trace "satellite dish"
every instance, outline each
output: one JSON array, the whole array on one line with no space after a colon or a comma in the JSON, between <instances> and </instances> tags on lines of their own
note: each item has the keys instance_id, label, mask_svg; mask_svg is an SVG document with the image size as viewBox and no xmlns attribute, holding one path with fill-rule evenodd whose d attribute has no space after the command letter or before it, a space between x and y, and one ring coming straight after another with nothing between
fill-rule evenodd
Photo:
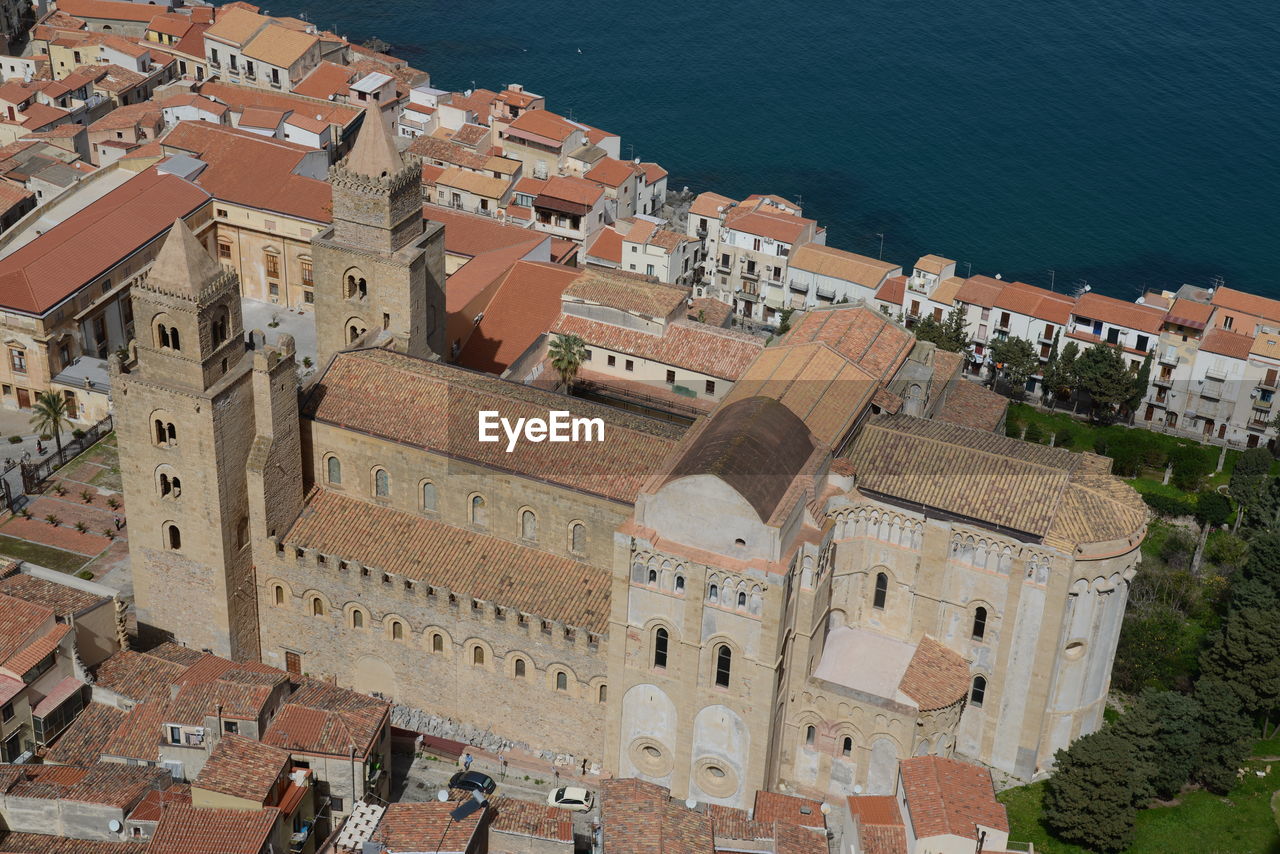
<instances>
[{"instance_id":1,"label":"satellite dish","mask_svg":"<svg viewBox=\"0 0 1280 854\"><path fill-rule=\"evenodd\" d=\"M860 795L863 790L862 784L858 784L853 787L854 793Z\"/></svg>"},{"instance_id":2,"label":"satellite dish","mask_svg":"<svg viewBox=\"0 0 1280 854\"><path fill-rule=\"evenodd\" d=\"M445 802L448 800L449 794L448 790L441 788L437 793L437 800L440 802Z\"/></svg>"},{"instance_id":3,"label":"satellite dish","mask_svg":"<svg viewBox=\"0 0 1280 854\"><path fill-rule=\"evenodd\" d=\"M692 810L697 807L697 800L691 797L685 800L685 805L688 809Z\"/></svg>"},{"instance_id":4,"label":"satellite dish","mask_svg":"<svg viewBox=\"0 0 1280 854\"><path fill-rule=\"evenodd\" d=\"M108 825L109 829L112 833L119 833L122 829L122 825L120 821L116 819L110 820Z\"/></svg>"},{"instance_id":5,"label":"satellite dish","mask_svg":"<svg viewBox=\"0 0 1280 854\"><path fill-rule=\"evenodd\" d=\"M824 816L831 814L831 807L829 803L823 802L820 807L820 811Z\"/></svg>"}]
</instances>

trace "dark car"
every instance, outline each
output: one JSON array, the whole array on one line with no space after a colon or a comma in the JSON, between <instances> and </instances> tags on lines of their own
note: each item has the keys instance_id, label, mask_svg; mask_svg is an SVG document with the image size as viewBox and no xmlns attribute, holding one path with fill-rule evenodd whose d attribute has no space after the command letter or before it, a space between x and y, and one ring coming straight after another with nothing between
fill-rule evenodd
<instances>
[{"instance_id":1,"label":"dark car","mask_svg":"<svg viewBox=\"0 0 1280 854\"><path fill-rule=\"evenodd\" d=\"M449 782L450 789L459 789L469 791L480 791L487 795L492 794L496 789L496 783L492 778L485 774L473 771L459 771L452 776Z\"/></svg>"}]
</instances>

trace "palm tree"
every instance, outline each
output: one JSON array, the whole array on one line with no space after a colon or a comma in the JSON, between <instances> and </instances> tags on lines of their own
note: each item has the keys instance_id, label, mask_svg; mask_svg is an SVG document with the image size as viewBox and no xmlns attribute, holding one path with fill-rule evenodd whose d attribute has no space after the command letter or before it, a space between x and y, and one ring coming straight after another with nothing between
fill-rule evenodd
<instances>
[{"instance_id":1,"label":"palm tree","mask_svg":"<svg viewBox=\"0 0 1280 854\"><path fill-rule=\"evenodd\" d=\"M565 386L567 392L571 392L572 384L580 368L586 357L586 350L584 340L575 334L559 334L552 339L548 347L548 355L552 366L558 373Z\"/></svg>"},{"instance_id":2,"label":"palm tree","mask_svg":"<svg viewBox=\"0 0 1280 854\"><path fill-rule=\"evenodd\" d=\"M60 434L63 428L70 425L67 415L66 402L63 396L53 391L45 391L38 394L32 407L31 425L38 431L42 433L51 433L55 440L56 446L60 457L62 448Z\"/></svg>"}]
</instances>

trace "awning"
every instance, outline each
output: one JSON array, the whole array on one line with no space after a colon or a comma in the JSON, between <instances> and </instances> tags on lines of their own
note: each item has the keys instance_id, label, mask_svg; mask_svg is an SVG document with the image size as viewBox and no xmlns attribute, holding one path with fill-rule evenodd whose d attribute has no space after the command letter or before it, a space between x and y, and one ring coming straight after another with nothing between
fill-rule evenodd
<instances>
[{"instance_id":1,"label":"awning","mask_svg":"<svg viewBox=\"0 0 1280 854\"><path fill-rule=\"evenodd\" d=\"M33 711L33 716L41 718L46 717L54 711L64 702L79 691L85 684L74 676L68 676L54 686L50 692L36 706Z\"/></svg>"}]
</instances>

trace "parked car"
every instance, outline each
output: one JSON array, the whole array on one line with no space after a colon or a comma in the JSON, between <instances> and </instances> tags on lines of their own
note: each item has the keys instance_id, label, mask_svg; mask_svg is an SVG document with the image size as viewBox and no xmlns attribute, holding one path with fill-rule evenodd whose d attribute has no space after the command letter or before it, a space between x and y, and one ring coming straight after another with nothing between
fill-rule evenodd
<instances>
[{"instance_id":1,"label":"parked car","mask_svg":"<svg viewBox=\"0 0 1280 854\"><path fill-rule=\"evenodd\" d=\"M496 790L497 784L491 777L480 772L472 771L459 771L452 776L449 782L450 789L459 789L469 791L479 791L490 796Z\"/></svg>"},{"instance_id":2,"label":"parked car","mask_svg":"<svg viewBox=\"0 0 1280 854\"><path fill-rule=\"evenodd\" d=\"M593 794L585 788L579 787L562 787L549 792L547 799L548 805L568 809L574 811L587 811L592 808L594 801Z\"/></svg>"}]
</instances>

